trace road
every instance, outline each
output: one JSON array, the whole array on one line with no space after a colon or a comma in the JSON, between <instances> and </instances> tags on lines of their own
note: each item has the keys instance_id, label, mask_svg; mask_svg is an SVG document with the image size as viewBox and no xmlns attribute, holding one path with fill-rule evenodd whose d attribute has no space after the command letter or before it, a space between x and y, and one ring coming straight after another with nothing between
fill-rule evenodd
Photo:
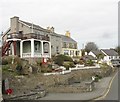
<instances>
[{"instance_id":1,"label":"road","mask_svg":"<svg viewBox=\"0 0 120 102\"><path fill-rule=\"evenodd\" d=\"M118 69L119 71L118 72L112 81L110 85L110 87L105 95L104 95L102 100L118 100L118 82L120 81L118 81L120 78L118 78L118 74L120 77L120 68Z\"/></svg>"}]
</instances>

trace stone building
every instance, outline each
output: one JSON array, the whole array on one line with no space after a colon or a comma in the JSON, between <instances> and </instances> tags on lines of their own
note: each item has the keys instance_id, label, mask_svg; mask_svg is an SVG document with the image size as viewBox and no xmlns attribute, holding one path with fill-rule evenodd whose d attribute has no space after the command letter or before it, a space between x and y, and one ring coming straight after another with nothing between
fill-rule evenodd
<instances>
[{"instance_id":1,"label":"stone building","mask_svg":"<svg viewBox=\"0 0 120 102\"><path fill-rule=\"evenodd\" d=\"M63 35L55 33L54 28L55 27L48 27L45 29L41 27L38 25L24 21L20 20L19 17L15 17L17 16L10 18L10 27L2 36L2 56L7 55L17 55L21 57L22 58L32 58L36 57L37 58L41 57L46 58L51 58L51 55L62 54L64 54L73 57L73 56L77 56L78 54L77 46L77 42L70 37L70 34L68 30L65 35Z\"/></svg>"}]
</instances>

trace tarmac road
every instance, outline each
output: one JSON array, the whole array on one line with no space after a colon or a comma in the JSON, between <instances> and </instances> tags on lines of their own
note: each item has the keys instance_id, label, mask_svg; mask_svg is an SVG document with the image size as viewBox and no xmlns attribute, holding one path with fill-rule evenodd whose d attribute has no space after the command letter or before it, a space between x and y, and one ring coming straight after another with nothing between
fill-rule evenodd
<instances>
[{"instance_id":1,"label":"tarmac road","mask_svg":"<svg viewBox=\"0 0 120 102\"><path fill-rule=\"evenodd\" d=\"M120 76L120 69L118 69L119 71L118 72L112 81L110 85L110 89L108 89L108 92L104 95L102 100L118 100L118 85L119 87L118 82L120 82L120 78L117 77Z\"/></svg>"}]
</instances>

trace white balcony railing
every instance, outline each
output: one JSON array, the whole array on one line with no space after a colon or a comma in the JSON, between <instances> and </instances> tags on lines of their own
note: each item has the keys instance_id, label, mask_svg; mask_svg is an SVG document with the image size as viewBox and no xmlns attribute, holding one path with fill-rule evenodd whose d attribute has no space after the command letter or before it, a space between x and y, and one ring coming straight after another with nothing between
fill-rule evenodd
<instances>
[{"instance_id":1,"label":"white balcony railing","mask_svg":"<svg viewBox=\"0 0 120 102\"><path fill-rule=\"evenodd\" d=\"M47 58L45 57L50 57L50 54L49 53L45 53L41 56L43 57Z\"/></svg>"},{"instance_id":2,"label":"white balcony railing","mask_svg":"<svg viewBox=\"0 0 120 102\"><path fill-rule=\"evenodd\" d=\"M42 57L42 54L40 53L34 53L34 57Z\"/></svg>"},{"instance_id":3,"label":"white balcony railing","mask_svg":"<svg viewBox=\"0 0 120 102\"><path fill-rule=\"evenodd\" d=\"M23 53L22 56L24 58L31 57L31 53Z\"/></svg>"},{"instance_id":4,"label":"white balcony railing","mask_svg":"<svg viewBox=\"0 0 120 102\"><path fill-rule=\"evenodd\" d=\"M50 54L49 53L41 55L43 54L39 53L34 53L34 57L44 57L45 58L50 57ZM31 57L31 53L23 53L22 56L22 58L26 58Z\"/></svg>"}]
</instances>

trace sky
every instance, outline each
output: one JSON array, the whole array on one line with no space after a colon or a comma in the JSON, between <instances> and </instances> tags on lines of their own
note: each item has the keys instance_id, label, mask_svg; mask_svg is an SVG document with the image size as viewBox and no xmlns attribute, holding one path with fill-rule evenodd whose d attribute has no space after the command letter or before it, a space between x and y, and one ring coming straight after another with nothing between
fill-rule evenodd
<instances>
[{"instance_id":1,"label":"sky","mask_svg":"<svg viewBox=\"0 0 120 102\"><path fill-rule=\"evenodd\" d=\"M55 28L55 32L61 34L65 34L66 31L69 30L71 34L71 37L78 42L78 47L79 49L84 48L85 45L89 42L95 42L96 45L100 48L115 48L118 44L118 1L120 0L0 0L0 33L6 31L10 26L10 18L14 16L18 16L21 20L33 23L39 25L44 28L47 28L48 26L52 26Z\"/></svg>"}]
</instances>

